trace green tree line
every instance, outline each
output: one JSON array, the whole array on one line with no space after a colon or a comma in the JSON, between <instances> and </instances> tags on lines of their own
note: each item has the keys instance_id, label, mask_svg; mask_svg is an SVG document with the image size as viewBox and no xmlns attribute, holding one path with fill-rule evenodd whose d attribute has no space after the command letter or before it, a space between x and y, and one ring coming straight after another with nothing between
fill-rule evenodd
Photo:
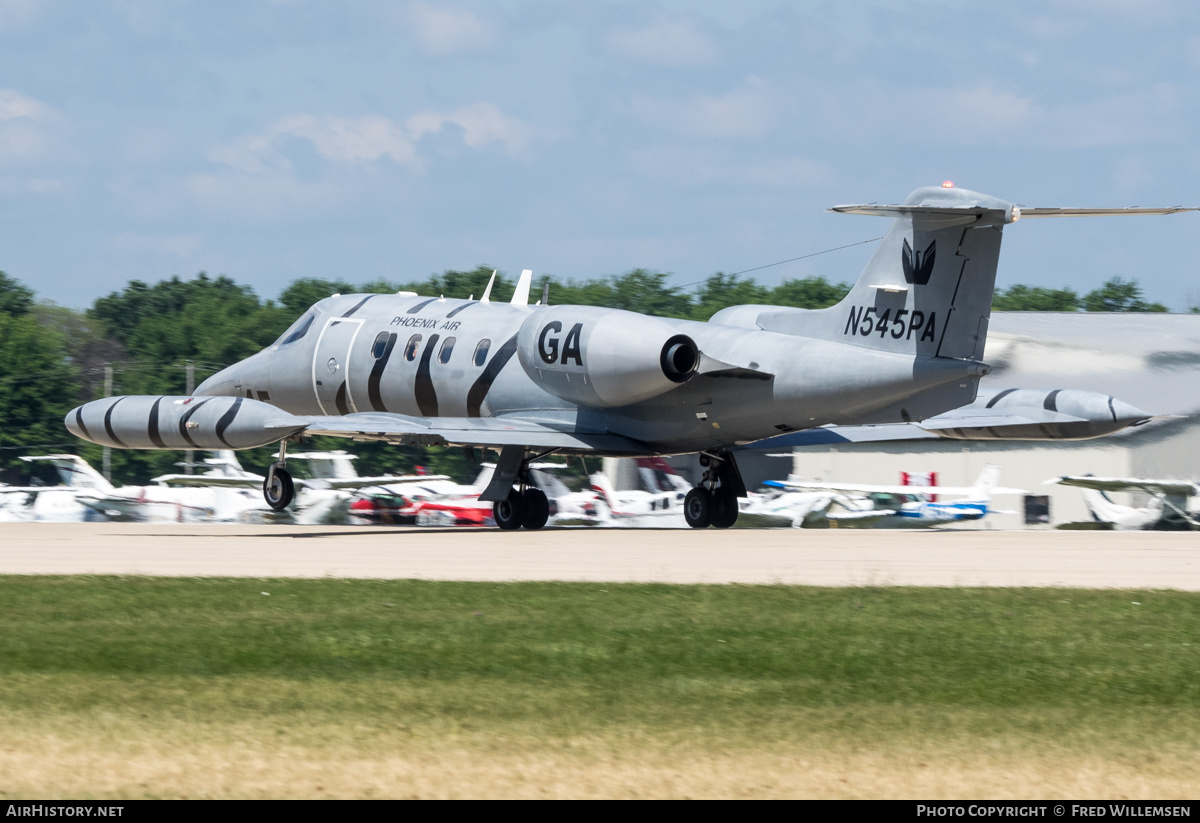
<instances>
[{"instance_id":1,"label":"green tree line","mask_svg":"<svg viewBox=\"0 0 1200 823\"><path fill-rule=\"evenodd\" d=\"M17 456L72 451L99 466L102 448L73 439L62 426L63 417L73 406L105 395L106 368L112 371L112 394L184 394L187 390L187 365L191 362L196 382L272 343L308 306L334 293L388 293L403 291L462 298L482 296L493 270L482 266L470 271L447 271L413 283L378 281L356 284L340 279L304 278L292 282L274 299L262 299L249 287L224 276L175 277L152 284L134 280L80 312L42 301L26 285L0 271L0 476L11 483L30 470ZM850 285L816 277L786 281L774 288L734 275L716 273L692 289L671 285L667 273L636 269L624 274L582 281L543 277L534 284L533 301L547 290L550 303L603 306L704 322L726 306L755 303L814 309L833 305L848 293ZM1082 296L1071 290L1018 285L996 291L994 308L1009 311L1167 311L1163 305L1144 301L1137 281L1117 278ZM418 466L465 480L477 469L460 449L355 445L361 473L414 472ZM157 475L178 470L181 452L112 450L112 475L119 482L142 483ZM244 466L262 472L273 457L269 448L240 453ZM491 298L506 302L513 293L515 280L499 272ZM346 446L343 440L314 438L307 448L328 449Z\"/></svg>"}]
</instances>

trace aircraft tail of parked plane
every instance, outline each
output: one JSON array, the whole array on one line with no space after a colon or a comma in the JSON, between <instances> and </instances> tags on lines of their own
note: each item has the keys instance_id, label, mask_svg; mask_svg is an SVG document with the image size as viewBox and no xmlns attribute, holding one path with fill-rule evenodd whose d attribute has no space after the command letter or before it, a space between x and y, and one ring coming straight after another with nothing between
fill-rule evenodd
<instances>
[{"instance_id":1,"label":"aircraft tail of parked plane","mask_svg":"<svg viewBox=\"0 0 1200 823\"><path fill-rule=\"evenodd\" d=\"M38 462L42 461L51 463L57 470L63 485L76 488L93 490L107 493L113 491L114 487L101 473L97 471L78 455L64 454L38 456L23 456L19 459L28 462Z\"/></svg>"}]
</instances>

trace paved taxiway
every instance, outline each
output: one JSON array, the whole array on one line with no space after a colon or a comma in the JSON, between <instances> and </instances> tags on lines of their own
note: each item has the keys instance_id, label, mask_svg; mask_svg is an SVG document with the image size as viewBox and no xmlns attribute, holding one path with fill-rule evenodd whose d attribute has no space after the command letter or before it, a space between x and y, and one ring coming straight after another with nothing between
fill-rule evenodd
<instances>
[{"instance_id":1,"label":"paved taxiway","mask_svg":"<svg viewBox=\"0 0 1200 823\"><path fill-rule=\"evenodd\" d=\"M574 580L637 582L850 585L1037 586L1200 589L1200 533L1071 532L740 530L731 531L568 529L505 533L498 530L328 527L36 523L0 525L0 574L113 574L184 576L401 578L472 580Z\"/></svg>"}]
</instances>

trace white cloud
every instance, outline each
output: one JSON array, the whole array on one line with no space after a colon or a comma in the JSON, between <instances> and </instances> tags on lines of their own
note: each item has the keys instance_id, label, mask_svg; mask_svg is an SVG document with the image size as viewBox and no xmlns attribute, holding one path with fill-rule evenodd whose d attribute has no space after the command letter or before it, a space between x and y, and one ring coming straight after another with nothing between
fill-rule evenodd
<instances>
[{"instance_id":1,"label":"white cloud","mask_svg":"<svg viewBox=\"0 0 1200 823\"><path fill-rule=\"evenodd\" d=\"M719 54L714 42L689 22L674 20L661 19L647 26L634 29L620 29L611 33L608 39L609 48L615 52L645 62L670 66L692 66L710 64Z\"/></svg>"},{"instance_id":2,"label":"white cloud","mask_svg":"<svg viewBox=\"0 0 1200 823\"><path fill-rule=\"evenodd\" d=\"M51 108L40 102L10 89L0 89L0 164L8 165L32 162L53 154L56 143L54 126L59 118Z\"/></svg>"},{"instance_id":3,"label":"white cloud","mask_svg":"<svg viewBox=\"0 0 1200 823\"><path fill-rule=\"evenodd\" d=\"M346 165L363 165L386 159L400 165L418 167L423 163L416 144L424 137L455 126L461 131L462 143L472 149L499 142L510 154L527 147L533 131L521 121L505 114L492 104L476 103L448 112L421 112L411 116L401 123L376 115L353 118L331 116L295 115L276 122L263 133L245 136L209 152L209 159L246 174L289 173L294 169L283 144L285 137L307 140L326 159Z\"/></svg>"},{"instance_id":4,"label":"white cloud","mask_svg":"<svg viewBox=\"0 0 1200 823\"><path fill-rule=\"evenodd\" d=\"M29 119L45 119L50 113L50 109L40 102L25 96L11 89L0 89L0 121L5 121L24 118Z\"/></svg>"},{"instance_id":5,"label":"white cloud","mask_svg":"<svg viewBox=\"0 0 1200 823\"><path fill-rule=\"evenodd\" d=\"M110 247L119 252L141 254L164 254L184 258L194 255L203 246L204 234L143 234L124 232L110 239Z\"/></svg>"},{"instance_id":6,"label":"white cloud","mask_svg":"<svg viewBox=\"0 0 1200 823\"><path fill-rule=\"evenodd\" d=\"M469 10L458 7L424 2L413 2L409 8L407 18L423 52L432 56L443 56L476 52L487 48L495 38L493 27Z\"/></svg>"},{"instance_id":7,"label":"white cloud","mask_svg":"<svg viewBox=\"0 0 1200 823\"><path fill-rule=\"evenodd\" d=\"M533 137L532 129L520 120L506 115L496 105L478 102L447 113L427 112L414 115L406 120L406 131L414 142L424 136L441 131L447 126L454 126L462 130L462 139L465 145L474 148L493 142L501 142L508 153L515 153L525 148Z\"/></svg>"},{"instance_id":8,"label":"white cloud","mask_svg":"<svg viewBox=\"0 0 1200 823\"><path fill-rule=\"evenodd\" d=\"M631 107L638 116L661 127L691 136L725 138L746 138L761 137L768 131L773 119L771 94L763 80L752 76L747 78L742 87L721 95L697 95L684 99L669 99L640 96L631 100Z\"/></svg>"}]
</instances>

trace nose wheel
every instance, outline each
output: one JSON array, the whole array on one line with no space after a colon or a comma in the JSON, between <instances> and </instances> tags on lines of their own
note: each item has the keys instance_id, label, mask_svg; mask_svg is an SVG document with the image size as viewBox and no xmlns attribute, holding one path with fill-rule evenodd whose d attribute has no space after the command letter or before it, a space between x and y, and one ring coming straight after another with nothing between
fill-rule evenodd
<instances>
[{"instance_id":1,"label":"nose wheel","mask_svg":"<svg viewBox=\"0 0 1200 823\"><path fill-rule=\"evenodd\" d=\"M277 511L282 511L291 504L295 496L295 488L292 476L285 470L286 450L286 440L282 440L280 444L278 459L269 468L263 484L264 499L271 508Z\"/></svg>"},{"instance_id":2,"label":"nose wheel","mask_svg":"<svg viewBox=\"0 0 1200 823\"><path fill-rule=\"evenodd\" d=\"M268 505L276 511L281 511L288 507L294 499L295 491L293 479L287 471L278 464L273 464L269 470L263 484L264 497Z\"/></svg>"}]
</instances>

